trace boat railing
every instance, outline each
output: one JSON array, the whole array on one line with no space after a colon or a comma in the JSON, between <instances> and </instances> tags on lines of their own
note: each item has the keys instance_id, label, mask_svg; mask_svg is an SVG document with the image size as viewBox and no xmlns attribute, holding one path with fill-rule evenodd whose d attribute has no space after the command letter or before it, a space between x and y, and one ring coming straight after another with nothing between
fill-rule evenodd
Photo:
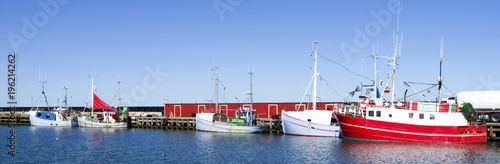
<instances>
[{"instance_id":1,"label":"boat railing","mask_svg":"<svg viewBox=\"0 0 500 164\"><path fill-rule=\"evenodd\" d=\"M339 108L337 109L339 109L338 113L341 114L346 115L350 115L354 117L364 117L364 109L359 108L356 106L349 105L345 105L343 106L339 106Z\"/></svg>"}]
</instances>

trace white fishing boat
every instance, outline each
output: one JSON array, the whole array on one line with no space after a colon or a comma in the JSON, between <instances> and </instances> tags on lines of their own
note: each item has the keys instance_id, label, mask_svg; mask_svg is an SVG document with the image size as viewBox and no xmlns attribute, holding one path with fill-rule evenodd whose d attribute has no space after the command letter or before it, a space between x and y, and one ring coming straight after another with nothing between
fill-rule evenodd
<instances>
[{"instance_id":1,"label":"white fishing boat","mask_svg":"<svg viewBox=\"0 0 500 164\"><path fill-rule=\"evenodd\" d=\"M51 111L46 98L46 96L44 90L44 85L45 81L42 81L42 92L38 100L38 104L36 108L34 108L29 111L30 119L30 124L33 126L57 127L74 127L78 126L77 121L72 118L71 116L67 115L66 114L70 113L66 110L69 108L56 108L52 110ZM42 111L39 107L40 102L42 98L43 97L45 101L44 101L47 105L46 111ZM67 102L67 98L65 95L65 102Z\"/></svg>"},{"instance_id":2,"label":"white fishing boat","mask_svg":"<svg viewBox=\"0 0 500 164\"><path fill-rule=\"evenodd\" d=\"M341 132L339 126L335 125L335 122L332 122L333 111L321 110L317 110L316 101L316 85L318 73L317 72L317 68L318 42L316 41L316 46L315 57L314 62L315 60L314 72L312 80L313 80L313 101L312 110L297 111L297 108L296 111L288 111L282 110L282 119L283 131L285 135L307 136L310 137L341 137Z\"/></svg>"},{"instance_id":3,"label":"white fishing boat","mask_svg":"<svg viewBox=\"0 0 500 164\"><path fill-rule=\"evenodd\" d=\"M198 113L196 115L196 130L204 132L212 132L235 133L261 133L268 128L265 126L255 126L255 119L254 115L255 109L254 110L250 104L250 109L238 109L236 113L240 113L237 118L229 117L226 116L220 112L218 102L218 67L215 67L216 75L216 112ZM253 103L252 84L250 90L251 104ZM250 72L251 77L254 72Z\"/></svg>"},{"instance_id":4,"label":"white fishing boat","mask_svg":"<svg viewBox=\"0 0 500 164\"><path fill-rule=\"evenodd\" d=\"M197 131L209 132L213 132L236 133L262 133L268 127L264 126L254 126L251 124L247 124L249 119L241 118L233 118L229 117L216 113L197 113L196 116L196 127Z\"/></svg>"},{"instance_id":5,"label":"white fishing boat","mask_svg":"<svg viewBox=\"0 0 500 164\"><path fill-rule=\"evenodd\" d=\"M78 126L77 122L70 117L69 118L62 114L57 111L50 111L52 112L44 111L30 111L30 122L32 126L36 126L57 127L74 127Z\"/></svg>"},{"instance_id":6,"label":"white fishing boat","mask_svg":"<svg viewBox=\"0 0 500 164\"><path fill-rule=\"evenodd\" d=\"M83 115L78 117L78 124L80 127L91 128L127 128L127 123L122 121L121 120L115 113L111 107L106 103L99 98L94 92L94 79L92 75L91 98L91 114L88 116ZM103 117L100 119L95 115L94 114L94 109L102 109L103 111Z\"/></svg>"}]
</instances>

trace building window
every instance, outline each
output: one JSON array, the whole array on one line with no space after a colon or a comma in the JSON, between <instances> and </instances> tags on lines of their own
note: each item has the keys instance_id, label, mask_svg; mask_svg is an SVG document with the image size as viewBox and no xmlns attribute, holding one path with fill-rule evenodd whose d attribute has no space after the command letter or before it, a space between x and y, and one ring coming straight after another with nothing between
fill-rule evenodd
<instances>
[{"instance_id":1,"label":"building window","mask_svg":"<svg viewBox=\"0 0 500 164\"><path fill-rule=\"evenodd\" d=\"M413 118L413 113L409 113L409 118Z\"/></svg>"},{"instance_id":2,"label":"building window","mask_svg":"<svg viewBox=\"0 0 500 164\"><path fill-rule=\"evenodd\" d=\"M369 111L368 114L369 117L373 117L374 115L374 111Z\"/></svg>"},{"instance_id":3,"label":"building window","mask_svg":"<svg viewBox=\"0 0 500 164\"><path fill-rule=\"evenodd\" d=\"M419 119L424 119L424 114L419 114Z\"/></svg>"},{"instance_id":4,"label":"building window","mask_svg":"<svg viewBox=\"0 0 500 164\"><path fill-rule=\"evenodd\" d=\"M376 117L381 117L381 111L376 111Z\"/></svg>"},{"instance_id":5,"label":"building window","mask_svg":"<svg viewBox=\"0 0 500 164\"><path fill-rule=\"evenodd\" d=\"M434 114L430 114L430 120L434 120L435 118Z\"/></svg>"}]
</instances>

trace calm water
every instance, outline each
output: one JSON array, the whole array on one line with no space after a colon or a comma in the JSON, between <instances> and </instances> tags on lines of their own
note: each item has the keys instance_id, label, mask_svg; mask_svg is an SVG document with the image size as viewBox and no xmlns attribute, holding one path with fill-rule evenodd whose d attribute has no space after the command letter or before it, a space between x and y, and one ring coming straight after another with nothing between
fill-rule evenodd
<instances>
[{"instance_id":1,"label":"calm water","mask_svg":"<svg viewBox=\"0 0 500 164\"><path fill-rule=\"evenodd\" d=\"M229 134L174 130L115 129L58 128L20 126L15 128L16 132L16 156L12 157L8 154L9 148L3 145L0 149L0 163L123 163L239 163L249 163L253 162L266 163L500 163L500 142L489 142L485 144L455 144L433 143L394 143L353 141L338 139L255 134ZM0 137L3 138L0 144L7 146L10 128L6 126L0 126ZM164 158L161 153L167 153Z\"/></svg>"}]
</instances>

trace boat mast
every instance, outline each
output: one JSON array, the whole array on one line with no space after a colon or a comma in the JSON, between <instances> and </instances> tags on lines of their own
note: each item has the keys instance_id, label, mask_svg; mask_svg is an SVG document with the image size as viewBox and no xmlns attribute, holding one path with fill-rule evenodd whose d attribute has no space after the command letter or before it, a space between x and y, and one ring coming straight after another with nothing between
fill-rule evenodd
<instances>
[{"instance_id":1,"label":"boat mast","mask_svg":"<svg viewBox=\"0 0 500 164\"><path fill-rule=\"evenodd\" d=\"M215 107L216 109L216 113L218 113L218 108L219 110L218 105L218 80L219 82L218 75L218 68L219 68L218 66L214 66L214 69L211 70L215 70L216 74L216 80L215 78L216 84L215 82L216 88L215 87L216 91L215 89L216 98L216 103Z\"/></svg>"},{"instance_id":2,"label":"boat mast","mask_svg":"<svg viewBox=\"0 0 500 164\"><path fill-rule=\"evenodd\" d=\"M250 99L251 101L249 114L250 120L249 118L250 122L250 123L247 124L250 125L254 125L252 124L253 122L253 90L252 77L254 73L255 72L251 71L249 72L250 78Z\"/></svg>"},{"instance_id":3,"label":"boat mast","mask_svg":"<svg viewBox=\"0 0 500 164\"><path fill-rule=\"evenodd\" d=\"M69 113L70 112L67 104L67 92L68 88L64 86L64 88L63 88L65 91L65 95L64 99L66 111L67 109Z\"/></svg>"},{"instance_id":4,"label":"boat mast","mask_svg":"<svg viewBox=\"0 0 500 164\"><path fill-rule=\"evenodd\" d=\"M119 81L117 82L119 86L118 87L118 99L119 103L118 110L120 110L121 106L121 101L122 99L120 95L120 86L121 82Z\"/></svg>"},{"instance_id":5,"label":"boat mast","mask_svg":"<svg viewBox=\"0 0 500 164\"><path fill-rule=\"evenodd\" d=\"M438 80L438 91L439 89L438 103L442 102L441 101L441 89L443 80L442 77L442 70L443 54L443 47L444 37L442 37L441 40L440 57L440 70Z\"/></svg>"},{"instance_id":6,"label":"boat mast","mask_svg":"<svg viewBox=\"0 0 500 164\"><path fill-rule=\"evenodd\" d=\"M39 109L39 105L42 98L42 96L43 96L45 100L44 100L47 106L47 110L51 111L50 110L50 107L49 107L45 92L44 91L44 83L45 85L46 81L39 81L42 85L42 92L38 100L36 111L40 110Z\"/></svg>"},{"instance_id":7,"label":"boat mast","mask_svg":"<svg viewBox=\"0 0 500 164\"><path fill-rule=\"evenodd\" d=\"M373 58L374 62L374 80L373 84L374 90L373 95L373 99L377 99L378 98L377 96L378 92L377 79L377 62L376 62L379 56L374 53L374 46L372 49L372 53L371 57Z\"/></svg>"},{"instance_id":8,"label":"boat mast","mask_svg":"<svg viewBox=\"0 0 500 164\"><path fill-rule=\"evenodd\" d=\"M91 75L91 116L93 116L94 104L94 75Z\"/></svg>"},{"instance_id":9,"label":"boat mast","mask_svg":"<svg viewBox=\"0 0 500 164\"><path fill-rule=\"evenodd\" d=\"M317 62L318 46L318 41L313 42L316 43L315 57L314 60L315 63L314 67L313 84L313 110L316 110L317 106L316 108L317 90L316 92L317 85L316 87L317 79L317 74L318 76L317 69Z\"/></svg>"},{"instance_id":10,"label":"boat mast","mask_svg":"<svg viewBox=\"0 0 500 164\"><path fill-rule=\"evenodd\" d=\"M63 88L65 91L65 95L64 99L66 110L68 106L67 105L67 89L69 88L65 87Z\"/></svg>"},{"instance_id":11,"label":"boat mast","mask_svg":"<svg viewBox=\"0 0 500 164\"><path fill-rule=\"evenodd\" d=\"M395 76L396 68L398 67L397 60L398 59L400 58L403 33L401 33L401 39L399 36L399 23L400 5L400 0L398 3L398 9L397 24L397 28L395 34L394 32L394 37L395 37L393 41L394 47L394 52L393 57L382 56L384 57L382 58L393 60L391 61L393 62L388 64L393 66L393 70L391 75L390 78L392 80L392 84L391 93L392 91L391 98L391 105L392 109L394 107L395 89Z\"/></svg>"}]
</instances>

